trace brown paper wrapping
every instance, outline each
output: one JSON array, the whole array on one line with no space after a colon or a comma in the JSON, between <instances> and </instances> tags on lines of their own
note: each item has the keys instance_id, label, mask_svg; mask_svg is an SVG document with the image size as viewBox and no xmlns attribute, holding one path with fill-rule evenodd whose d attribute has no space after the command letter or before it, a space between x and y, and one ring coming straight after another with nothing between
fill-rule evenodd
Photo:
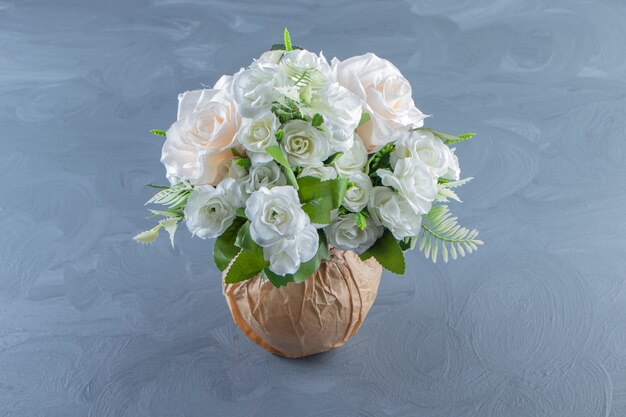
<instances>
[{"instance_id":1,"label":"brown paper wrapping","mask_svg":"<svg viewBox=\"0 0 626 417\"><path fill-rule=\"evenodd\" d=\"M263 280L260 275L239 283L223 285L223 292L236 324L248 338L269 352L289 358L298 358L326 351L344 345L348 339L355 335L375 299L383 269L373 258L363 261L353 252L332 249L330 260L322 262L315 274L302 283L290 283L279 288L274 287L269 280Z\"/></svg>"}]
</instances>

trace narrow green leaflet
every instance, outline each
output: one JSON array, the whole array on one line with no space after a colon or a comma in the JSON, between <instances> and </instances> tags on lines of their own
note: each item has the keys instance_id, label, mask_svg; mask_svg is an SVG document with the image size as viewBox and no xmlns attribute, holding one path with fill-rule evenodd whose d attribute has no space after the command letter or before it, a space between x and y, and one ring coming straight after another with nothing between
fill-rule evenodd
<instances>
[{"instance_id":1,"label":"narrow green leaflet","mask_svg":"<svg viewBox=\"0 0 626 417\"><path fill-rule=\"evenodd\" d=\"M286 51L290 51L294 48L292 48L292 44L289 32L287 28L285 26L284 33L284 43L285 49Z\"/></svg>"},{"instance_id":2,"label":"narrow green leaflet","mask_svg":"<svg viewBox=\"0 0 626 417\"><path fill-rule=\"evenodd\" d=\"M242 249L237 256L234 261L228 269L225 279L225 283L229 284L246 280L258 274L270 264L265 260L262 252L253 252L243 249Z\"/></svg>"},{"instance_id":3,"label":"narrow green leaflet","mask_svg":"<svg viewBox=\"0 0 626 417\"><path fill-rule=\"evenodd\" d=\"M389 230L385 230L382 236L367 251L360 255L361 260L365 260L374 257L383 267L393 273L401 275L405 273L405 261L403 252L399 242L395 239L393 235Z\"/></svg>"},{"instance_id":4,"label":"narrow green leaflet","mask_svg":"<svg viewBox=\"0 0 626 417\"><path fill-rule=\"evenodd\" d=\"M166 131L164 130L153 129L149 131L155 135L163 137L167 136L166 135Z\"/></svg>"},{"instance_id":5,"label":"narrow green leaflet","mask_svg":"<svg viewBox=\"0 0 626 417\"><path fill-rule=\"evenodd\" d=\"M299 184L299 195L303 210L309 215L312 223L321 224L329 224L331 221L331 211L339 207L345 195L348 184L348 180L344 178L340 178L326 181L322 181L318 178L310 177L302 177L297 180Z\"/></svg>"},{"instance_id":6,"label":"narrow green leaflet","mask_svg":"<svg viewBox=\"0 0 626 417\"><path fill-rule=\"evenodd\" d=\"M367 224L367 220L364 214L360 212L356 213L354 213L355 222L357 226L358 226L360 230L364 230L366 228Z\"/></svg>"},{"instance_id":7,"label":"narrow green leaflet","mask_svg":"<svg viewBox=\"0 0 626 417\"><path fill-rule=\"evenodd\" d=\"M220 271L224 271L228 266L234 257L238 254L241 249L235 245L237 235L244 221L244 219L236 218L231 226L224 231L215 241L214 245L213 256L216 265Z\"/></svg>"},{"instance_id":8,"label":"narrow green leaflet","mask_svg":"<svg viewBox=\"0 0 626 417\"><path fill-rule=\"evenodd\" d=\"M291 186L292 185L297 191L299 186L290 164L282 150L279 146L274 145L266 147L266 152L271 155L274 160L280 165L284 168L283 171L284 172L288 182Z\"/></svg>"},{"instance_id":9,"label":"narrow green leaflet","mask_svg":"<svg viewBox=\"0 0 626 417\"><path fill-rule=\"evenodd\" d=\"M345 152L337 152L333 154L324 162L325 167L326 166L329 166L336 162L344 153Z\"/></svg>"},{"instance_id":10,"label":"narrow green leaflet","mask_svg":"<svg viewBox=\"0 0 626 417\"><path fill-rule=\"evenodd\" d=\"M456 136L447 134L428 128L419 128L415 130L429 131L434 135L439 138L447 145L451 145L468 140L475 136L475 133L467 133Z\"/></svg>"}]
</instances>

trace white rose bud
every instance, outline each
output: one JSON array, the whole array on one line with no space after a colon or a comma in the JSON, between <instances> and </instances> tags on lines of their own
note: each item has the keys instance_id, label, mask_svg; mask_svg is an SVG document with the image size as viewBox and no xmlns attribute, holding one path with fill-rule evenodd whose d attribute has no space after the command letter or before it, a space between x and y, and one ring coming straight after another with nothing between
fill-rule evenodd
<instances>
[{"instance_id":1,"label":"white rose bud","mask_svg":"<svg viewBox=\"0 0 626 417\"><path fill-rule=\"evenodd\" d=\"M370 215L368 222L372 221L377 225L383 226L390 230L396 239L400 240L406 237L417 236L420 230L421 224L421 216L415 210L413 206L408 199L387 187L374 187L370 196L370 200L368 204L368 211Z\"/></svg>"},{"instance_id":2,"label":"white rose bud","mask_svg":"<svg viewBox=\"0 0 626 417\"><path fill-rule=\"evenodd\" d=\"M255 242L263 247L265 259L270 261L270 270L280 275L296 272L301 264L311 259L317 251L319 243L319 237L315 228L311 225L310 220L301 207L296 190L290 186L279 186L271 189L263 187L251 195L247 202L245 212L247 217L251 219L250 228L250 235Z\"/></svg>"},{"instance_id":3,"label":"white rose bud","mask_svg":"<svg viewBox=\"0 0 626 417\"><path fill-rule=\"evenodd\" d=\"M215 238L225 231L232 223L235 217L235 211L240 205L240 190L233 178L226 178L215 188L211 186L197 186L189 196L184 212L186 224L191 233L203 239L210 238Z\"/></svg>"},{"instance_id":4,"label":"white rose bud","mask_svg":"<svg viewBox=\"0 0 626 417\"><path fill-rule=\"evenodd\" d=\"M354 134L354 138L352 146L333 162L333 165L341 177L349 177L356 173L362 173L368 159L368 155L362 141L358 135Z\"/></svg>"},{"instance_id":5,"label":"white rose bud","mask_svg":"<svg viewBox=\"0 0 626 417\"><path fill-rule=\"evenodd\" d=\"M332 180L337 178L337 171L333 167L329 166L311 166L303 168L298 177L306 177L306 176L318 178L322 181Z\"/></svg>"},{"instance_id":6,"label":"white rose bud","mask_svg":"<svg viewBox=\"0 0 626 417\"><path fill-rule=\"evenodd\" d=\"M346 215L337 217L330 225L324 228L324 231L330 244L339 249L346 250L354 250L356 253L361 254L371 247L383 233L384 229L382 226L378 225L371 221L366 222L366 226L362 231L357 225L353 214Z\"/></svg>"},{"instance_id":7,"label":"white rose bud","mask_svg":"<svg viewBox=\"0 0 626 417\"><path fill-rule=\"evenodd\" d=\"M320 166L330 155L329 138L327 132L318 129L312 126L309 122L301 120L291 120L283 127L284 136L280 144L288 160L293 167Z\"/></svg>"},{"instance_id":8,"label":"white rose bud","mask_svg":"<svg viewBox=\"0 0 626 417\"><path fill-rule=\"evenodd\" d=\"M425 164L436 177L441 177L445 175L453 164L454 156L450 148L428 131L417 130L412 132L407 136L397 141L394 151L390 155L393 167L399 159L406 158L417 158Z\"/></svg>"},{"instance_id":9,"label":"white rose bud","mask_svg":"<svg viewBox=\"0 0 626 417\"><path fill-rule=\"evenodd\" d=\"M347 190L343 200L343 204L349 211L358 212L367 206L371 192L373 188L371 181L368 175L361 172L351 175L350 180L354 185Z\"/></svg>"},{"instance_id":10,"label":"white rose bud","mask_svg":"<svg viewBox=\"0 0 626 417\"><path fill-rule=\"evenodd\" d=\"M187 180L194 185L215 185L222 179L220 172L220 166L229 162L234 157L230 149L235 146L234 137L240 122L232 97L227 90L211 89L190 91L179 95L179 102L178 119L167 132L167 137L163 145L161 161L166 167L168 179L173 183L178 178Z\"/></svg>"},{"instance_id":11,"label":"white rose bud","mask_svg":"<svg viewBox=\"0 0 626 417\"><path fill-rule=\"evenodd\" d=\"M425 116L417 109L411 96L411 85L392 63L371 53L353 57L343 61L333 59L332 68L338 82L360 98L364 103L363 111L370 113L371 120L363 124L357 130L369 151L375 151L390 141L398 139L407 133L408 129L412 127L421 127Z\"/></svg>"},{"instance_id":12,"label":"white rose bud","mask_svg":"<svg viewBox=\"0 0 626 417\"><path fill-rule=\"evenodd\" d=\"M245 184L244 189L246 193L250 194L258 190L263 187L270 188L277 186L282 186L286 184L286 179L279 165L273 161L266 163L253 166L250 169L249 175L245 180Z\"/></svg>"},{"instance_id":13,"label":"white rose bud","mask_svg":"<svg viewBox=\"0 0 626 417\"><path fill-rule=\"evenodd\" d=\"M271 161L272 157L264 150L269 146L273 146L278 144L275 135L279 125L279 122L275 115L268 110L266 113L255 119L243 119L241 127L237 133L236 138L246 151L247 155L253 164L264 163Z\"/></svg>"},{"instance_id":14,"label":"white rose bud","mask_svg":"<svg viewBox=\"0 0 626 417\"><path fill-rule=\"evenodd\" d=\"M437 184L437 180L425 164L416 158L404 158L397 161L393 173L385 169L378 169L376 173L381 179L383 185L389 186L397 190L399 194L405 197L419 214L425 214L430 211L432 204L438 193Z\"/></svg>"}]
</instances>

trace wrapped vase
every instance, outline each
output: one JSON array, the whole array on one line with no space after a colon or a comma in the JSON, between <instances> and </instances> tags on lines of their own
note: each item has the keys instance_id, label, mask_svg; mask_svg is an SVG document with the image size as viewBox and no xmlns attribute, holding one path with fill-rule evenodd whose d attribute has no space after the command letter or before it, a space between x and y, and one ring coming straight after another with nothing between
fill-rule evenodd
<instances>
[{"instance_id":1,"label":"wrapped vase","mask_svg":"<svg viewBox=\"0 0 626 417\"><path fill-rule=\"evenodd\" d=\"M277 288L269 281L258 275L248 280L232 284L223 284L223 292L235 323L248 338L269 352L288 358L298 358L326 351L344 345L358 330L370 309L376 297L383 269L373 258L363 261L352 251L331 249L329 260L323 261L317 271L302 283L292 283Z\"/></svg>"}]
</instances>

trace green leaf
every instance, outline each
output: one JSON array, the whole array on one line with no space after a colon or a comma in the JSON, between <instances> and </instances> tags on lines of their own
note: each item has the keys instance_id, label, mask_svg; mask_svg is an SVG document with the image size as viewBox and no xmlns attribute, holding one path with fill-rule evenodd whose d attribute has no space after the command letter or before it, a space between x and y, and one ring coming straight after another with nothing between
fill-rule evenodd
<instances>
[{"instance_id":1,"label":"green leaf","mask_svg":"<svg viewBox=\"0 0 626 417\"><path fill-rule=\"evenodd\" d=\"M268 279L276 288L286 285L290 282L293 282L293 275L287 275L283 276L273 273L269 268L265 268L261 273L264 277Z\"/></svg>"},{"instance_id":2,"label":"green leaf","mask_svg":"<svg viewBox=\"0 0 626 417\"><path fill-rule=\"evenodd\" d=\"M265 150L277 163L283 167L283 171L289 184L293 186L298 191L299 186L290 164L280 147L275 145L271 145L273 146L268 146Z\"/></svg>"},{"instance_id":3,"label":"green leaf","mask_svg":"<svg viewBox=\"0 0 626 417\"><path fill-rule=\"evenodd\" d=\"M145 186L157 189L167 189L171 188L169 186L159 185L149 184L145 184Z\"/></svg>"},{"instance_id":4,"label":"green leaf","mask_svg":"<svg viewBox=\"0 0 626 417\"><path fill-rule=\"evenodd\" d=\"M246 280L258 274L270 264L265 260L262 252L253 252L243 249L242 249L236 257L234 261L229 267L224 281L229 284Z\"/></svg>"},{"instance_id":5,"label":"green leaf","mask_svg":"<svg viewBox=\"0 0 626 417\"><path fill-rule=\"evenodd\" d=\"M371 120L371 117L369 113L365 112L362 113L362 114L359 122L357 128L361 126L370 120Z\"/></svg>"},{"instance_id":6,"label":"green leaf","mask_svg":"<svg viewBox=\"0 0 626 417\"><path fill-rule=\"evenodd\" d=\"M242 250L235 245L238 232L244 222L242 219L236 218L230 227L229 227L215 240L213 254L214 262L220 271L224 271L228 266L234 257Z\"/></svg>"},{"instance_id":7,"label":"green leaf","mask_svg":"<svg viewBox=\"0 0 626 417\"><path fill-rule=\"evenodd\" d=\"M235 245L242 249L257 253L259 252L262 253L262 249L252 238L250 234L250 221L246 221L243 225L239 230L235 241Z\"/></svg>"},{"instance_id":8,"label":"green leaf","mask_svg":"<svg viewBox=\"0 0 626 417\"><path fill-rule=\"evenodd\" d=\"M166 131L164 130L160 130L154 129L149 131L155 135L163 137L167 136L166 135Z\"/></svg>"},{"instance_id":9,"label":"green leaf","mask_svg":"<svg viewBox=\"0 0 626 417\"><path fill-rule=\"evenodd\" d=\"M270 51L281 50L286 50L285 45L286 44L281 43L279 44L273 44L270 49Z\"/></svg>"},{"instance_id":10,"label":"green leaf","mask_svg":"<svg viewBox=\"0 0 626 417\"><path fill-rule=\"evenodd\" d=\"M231 152L234 157L243 157L243 156L235 147L231 147L233 148L230 148Z\"/></svg>"},{"instance_id":11,"label":"green leaf","mask_svg":"<svg viewBox=\"0 0 626 417\"><path fill-rule=\"evenodd\" d=\"M236 216L245 219L247 219L247 217L245 213L245 209L242 207L238 207L235 212Z\"/></svg>"},{"instance_id":12,"label":"green leaf","mask_svg":"<svg viewBox=\"0 0 626 417\"><path fill-rule=\"evenodd\" d=\"M361 260L365 260L374 257L383 267L393 273L401 275L405 273L405 261L403 253L399 243L388 229L382 235L367 251L360 255Z\"/></svg>"},{"instance_id":13,"label":"green leaf","mask_svg":"<svg viewBox=\"0 0 626 417\"><path fill-rule=\"evenodd\" d=\"M321 126L324 123L324 119L322 115L318 113L314 114L311 120L312 126L317 127Z\"/></svg>"},{"instance_id":14,"label":"green leaf","mask_svg":"<svg viewBox=\"0 0 626 417\"><path fill-rule=\"evenodd\" d=\"M278 129L275 134L275 136L278 142L280 142L284 137L284 133L283 129Z\"/></svg>"},{"instance_id":15,"label":"green leaf","mask_svg":"<svg viewBox=\"0 0 626 417\"><path fill-rule=\"evenodd\" d=\"M322 181L318 178L310 177L301 177L297 179L299 186L299 195L303 210L309 215L312 223L321 224L329 224L331 221L331 211L339 207L344 198L348 183L348 180L344 178L339 178L332 180Z\"/></svg>"},{"instance_id":16,"label":"green leaf","mask_svg":"<svg viewBox=\"0 0 626 417\"><path fill-rule=\"evenodd\" d=\"M285 26L284 33L284 43L285 49L286 51L290 51L294 48L292 48L292 44L289 32L287 28Z\"/></svg>"},{"instance_id":17,"label":"green leaf","mask_svg":"<svg viewBox=\"0 0 626 417\"><path fill-rule=\"evenodd\" d=\"M249 168L251 165L251 160L248 158L240 158L235 161L235 163L239 166L245 168Z\"/></svg>"}]
</instances>

